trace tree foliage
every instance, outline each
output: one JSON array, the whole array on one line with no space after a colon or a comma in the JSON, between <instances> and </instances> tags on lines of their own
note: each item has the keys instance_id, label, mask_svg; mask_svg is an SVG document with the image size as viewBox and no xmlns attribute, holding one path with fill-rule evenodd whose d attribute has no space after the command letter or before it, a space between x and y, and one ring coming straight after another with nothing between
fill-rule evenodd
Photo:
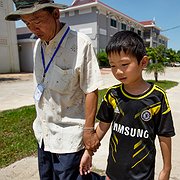
<instances>
[{"instance_id":1,"label":"tree foliage","mask_svg":"<svg viewBox=\"0 0 180 180\"><path fill-rule=\"evenodd\" d=\"M101 50L98 54L97 52L97 57L99 64L99 66L104 67L109 67L109 63L106 52L103 50Z\"/></svg>"},{"instance_id":2,"label":"tree foliage","mask_svg":"<svg viewBox=\"0 0 180 180\"><path fill-rule=\"evenodd\" d=\"M166 48L163 46L161 45L155 48L153 48L151 47L146 49L148 57L149 57L150 61L146 69L146 72L149 73L154 73L154 77L156 82L158 81L158 74L160 73L164 73L165 71L165 62L167 61L166 54Z\"/></svg>"},{"instance_id":3,"label":"tree foliage","mask_svg":"<svg viewBox=\"0 0 180 180\"><path fill-rule=\"evenodd\" d=\"M168 63L173 62L178 62L179 61L180 63L180 50L178 55L178 51L176 54L176 51L170 48L171 49L167 49L166 52L166 56L168 60L169 61L171 61Z\"/></svg>"},{"instance_id":4,"label":"tree foliage","mask_svg":"<svg viewBox=\"0 0 180 180\"><path fill-rule=\"evenodd\" d=\"M167 64L170 64L176 62L180 62L180 50L176 52L176 51L170 48L170 49L165 48L165 46L161 45L155 48L150 47L146 48L146 51L148 56L150 60L150 62L147 67L146 70L147 73L154 73L155 82L156 81L158 81L158 74L165 73L165 68ZM98 54L97 52L97 57L99 64L99 66L104 67L109 67L109 63L106 52L103 50L101 50Z\"/></svg>"}]
</instances>

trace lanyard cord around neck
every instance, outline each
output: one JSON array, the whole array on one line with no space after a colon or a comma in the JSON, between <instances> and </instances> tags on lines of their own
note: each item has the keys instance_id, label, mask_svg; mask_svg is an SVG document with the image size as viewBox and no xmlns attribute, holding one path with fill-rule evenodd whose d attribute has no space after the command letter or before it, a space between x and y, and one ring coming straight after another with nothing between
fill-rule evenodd
<instances>
[{"instance_id":1,"label":"lanyard cord around neck","mask_svg":"<svg viewBox=\"0 0 180 180\"><path fill-rule=\"evenodd\" d=\"M49 68L51 63L52 63L53 60L61 45L66 36L70 29L69 26L63 35L59 43L58 44L58 45L53 54L48 64L47 65L46 67L45 64L45 59L43 49L42 45L41 47L41 50L42 62L44 69L43 78L44 78Z\"/></svg>"}]
</instances>

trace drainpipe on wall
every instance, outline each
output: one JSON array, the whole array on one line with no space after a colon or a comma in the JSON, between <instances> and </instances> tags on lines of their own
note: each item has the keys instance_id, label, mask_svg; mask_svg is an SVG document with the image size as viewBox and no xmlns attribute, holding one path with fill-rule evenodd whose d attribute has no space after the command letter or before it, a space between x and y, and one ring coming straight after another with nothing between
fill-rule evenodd
<instances>
[{"instance_id":1,"label":"drainpipe on wall","mask_svg":"<svg viewBox=\"0 0 180 180\"><path fill-rule=\"evenodd\" d=\"M96 39L97 38L96 40L97 44L96 52L97 54L100 50L99 47L100 49L99 44L99 11L100 10L96 9L96 13L97 25Z\"/></svg>"},{"instance_id":2,"label":"drainpipe on wall","mask_svg":"<svg viewBox=\"0 0 180 180\"><path fill-rule=\"evenodd\" d=\"M108 44L110 36L109 33L109 14L111 13L107 12L106 17L106 32L107 30L106 41Z\"/></svg>"}]
</instances>

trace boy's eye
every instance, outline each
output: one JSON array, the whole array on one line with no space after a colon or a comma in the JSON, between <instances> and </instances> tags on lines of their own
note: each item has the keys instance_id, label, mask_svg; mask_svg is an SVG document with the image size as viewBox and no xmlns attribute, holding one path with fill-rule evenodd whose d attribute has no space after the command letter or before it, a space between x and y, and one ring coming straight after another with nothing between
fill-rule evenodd
<instances>
[{"instance_id":1,"label":"boy's eye","mask_svg":"<svg viewBox=\"0 0 180 180\"><path fill-rule=\"evenodd\" d=\"M126 64L122 64L122 66L127 66L128 64L127 62Z\"/></svg>"}]
</instances>

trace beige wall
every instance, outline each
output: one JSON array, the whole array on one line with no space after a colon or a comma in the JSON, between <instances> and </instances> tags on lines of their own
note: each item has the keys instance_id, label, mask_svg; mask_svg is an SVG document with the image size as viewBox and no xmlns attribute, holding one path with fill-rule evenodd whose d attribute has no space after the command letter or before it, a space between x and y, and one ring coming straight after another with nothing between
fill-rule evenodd
<instances>
[{"instance_id":1,"label":"beige wall","mask_svg":"<svg viewBox=\"0 0 180 180\"><path fill-rule=\"evenodd\" d=\"M25 39L23 40L19 40L18 43L19 47L19 51L20 67L20 71L23 72L33 72L33 65L34 67L33 58L33 51L36 40L34 39Z\"/></svg>"},{"instance_id":2,"label":"beige wall","mask_svg":"<svg viewBox=\"0 0 180 180\"><path fill-rule=\"evenodd\" d=\"M16 31L15 22L7 21L4 19L7 13L11 12L13 9L13 5L12 0L0 0L0 73L7 73L14 72L18 72L20 71L19 64L18 51L17 44L17 40Z\"/></svg>"}]
</instances>

